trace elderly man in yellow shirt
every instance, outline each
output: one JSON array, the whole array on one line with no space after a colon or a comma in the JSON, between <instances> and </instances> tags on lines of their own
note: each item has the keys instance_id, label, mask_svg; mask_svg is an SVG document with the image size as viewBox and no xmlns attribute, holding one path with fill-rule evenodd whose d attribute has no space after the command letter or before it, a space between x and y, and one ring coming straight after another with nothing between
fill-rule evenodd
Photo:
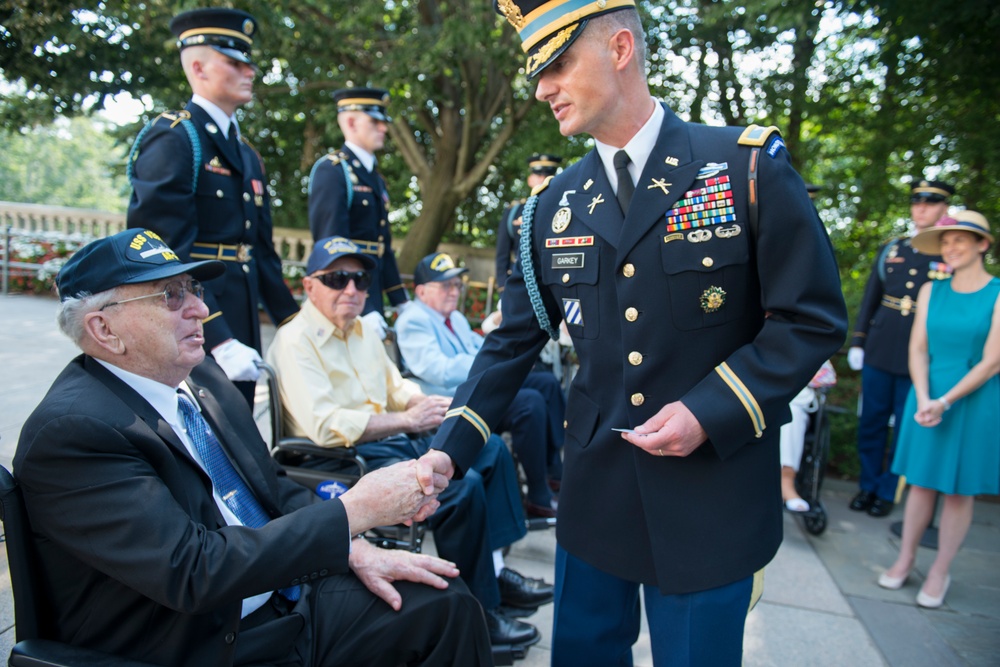
<instances>
[{"instance_id":1,"label":"elderly man in yellow shirt","mask_svg":"<svg viewBox=\"0 0 1000 667\"><path fill-rule=\"evenodd\" d=\"M429 438L407 435L428 431L442 423L451 398L423 395L416 384L403 378L387 355L381 338L360 319L374 267L373 260L342 236L318 240L308 262L304 287L307 298L299 315L278 331L267 353L268 362L277 369L286 430L324 447L355 446L374 469L421 456L428 450ZM464 478L453 480L439 498L441 506L429 520L439 555L458 564L462 578L485 609L492 643L528 646L540 640L537 628L506 614L501 606L532 610L554 599L552 587L543 581L527 578L503 565L502 549L524 536L526 530L512 458L501 439L492 436ZM338 460L314 458L306 464L326 468L340 464Z\"/></svg>"}]
</instances>

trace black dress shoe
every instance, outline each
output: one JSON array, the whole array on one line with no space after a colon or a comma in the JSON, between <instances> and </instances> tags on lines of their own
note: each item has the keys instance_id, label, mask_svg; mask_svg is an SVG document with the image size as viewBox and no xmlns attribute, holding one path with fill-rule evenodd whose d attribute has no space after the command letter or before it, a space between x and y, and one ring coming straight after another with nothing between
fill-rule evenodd
<instances>
[{"instance_id":1,"label":"black dress shoe","mask_svg":"<svg viewBox=\"0 0 1000 667\"><path fill-rule=\"evenodd\" d=\"M507 617L500 609L485 610L485 616L487 623L491 644L496 645L507 644L521 646L529 646L540 640L540 633L533 625Z\"/></svg>"},{"instance_id":2,"label":"black dress shoe","mask_svg":"<svg viewBox=\"0 0 1000 667\"><path fill-rule=\"evenodd\" d=\"M879 518L887 516L890 514L894 506L894 502L876 497L871 504L867 511L870 516Z\"/></svg>"},{"instance_id":3,"label":"black dress shoe","mask_svg":"<svg viewBox=\"0 0 1000 667\"><path fill-rule=\"evenodd\" d=\"M872 504L877 499L874 493L861 490L856 495L849 504L849 509L856 511L867 511Z\"/></svg>"},{"instance_id":4,"label":"black dress shoe","mask_svg":"<svg viewBox=\"0 0 1000 667\"><path fill-rule=\"evenodd\" d=\"M554 587L541 579L528 578L509 568L504 567L498 579L502 605L523 609L534 609L541 605L552 602L554 598Z\"/></svg>"}]
</instances>

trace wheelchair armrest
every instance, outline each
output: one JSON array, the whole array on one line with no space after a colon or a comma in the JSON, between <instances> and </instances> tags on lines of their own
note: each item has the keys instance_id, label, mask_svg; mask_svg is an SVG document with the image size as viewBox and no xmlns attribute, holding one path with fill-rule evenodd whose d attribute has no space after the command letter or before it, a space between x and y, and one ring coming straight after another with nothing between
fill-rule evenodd
<instances>
[{"instance_id":1,"label":"wheelchair armrest","mask_svg":"<svg viewBox=\"0 0 1000 667\"><path fill-rule=\"evenodd\" d=\"M153 667L150 664L136 660L115 656L91 649L73 646L59 642L41 639L29 639L18 642L12 649L8 663L10 667Z\"/></svg>"},{"instance_id":2,"label":"wheelchair armrest","mask_svg":"<svg viewBox=\"0 0 1000 667\"><path fill-rule=\"evenodd\" d=\"M367 463L354 447L322 447L315 444L310 440L305 438L289 437L280 440L277 446L278 451L288 454L303 455L309 455L320 458L338 459L352 463L357 466L362 476L369 471Z\"/></svg>"}]
</instances>

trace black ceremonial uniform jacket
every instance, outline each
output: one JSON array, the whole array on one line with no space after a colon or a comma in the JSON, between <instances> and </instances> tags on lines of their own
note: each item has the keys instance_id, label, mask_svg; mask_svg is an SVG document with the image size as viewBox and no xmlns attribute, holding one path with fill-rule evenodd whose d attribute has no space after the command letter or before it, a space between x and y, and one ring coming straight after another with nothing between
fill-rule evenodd
<instances>
[{"instance_id":1,"label":"black ceremonial uniform jacket","mask_svg":"<svg viewBox=\"0 0 1000 667\"><path fill-rule=\"evenodd\" d=\"M369 173L353 152L345 146L341 151L324 156L313 166L309 186L309 224L314 241L331 236L341 236L352 240L365 253L373 256L378 264L363 312L383 312L383 294L394 307L408 300L406 291L402 284L394 253L391 246L391 232L388 220L389 199L385 181L376 169Z\"/></svg>"},{"instance_id":2,"label":"black ceremonial uniform jacket","mask_svg":"<svg viewBox=\"0 0 1000 667\"><path fill-rule=\"evenodd\" d=\"M204 328L207 350L231 338L261 351L258 305L262 303L274 323L279 325L298 312L298 305L283 281L281 261L274 248L269 195L262 161L255 149L241 139L238 156L210 116L200 105L190 102L184 112L160 115L141 136L133 154L131 185L133 189L127 215L128 227L154 230L185 262L213 258L225 259L226 272L220 277L205 282L205 301L211 311ZM184 124L179 120L188 115L200 145L201 158L195 166L192 141ZM197 191L192 191L193 168L197 169ZM237 249L241 244L249 249L249 258ZM218 245L227 246L219 256Z\"/></svg>"},{"instance_id":3,"label":"black ceremonial uniform jacket","mask_svg":"<svg viewBox=\"0 0 1000 667\"><path fill-rule=\"evenodd\" d=\"M908 376L908 346L919 288L929 280L951 278L951 268L939 257L919 253L911 246L909 238L896 238L880 247L863 295L850 345L865 349L864 363L885 372L901 376Z\"/></svg>"},{"instance_id":4,"label":"black ceremonial uniform jacket","mask_svg":"<svg viewBox=\"0 0 1000 667\"><path fill-rule=\"evenodd\" d=\"M581 364L570 388L557 538L570 553L615 576L656 586L667 595L705 590L750 576L771 560L781 541L782 525L778 450L779 426L789 418L788 403L845 339L846 313L830 241L776 134L770 137L758 156L759 223L750 226L747 177L751 148L736 145L741 129L685 124L667 108L658 139L638 183L625 221L596 150L554 178L540 195L531 225L532 259L540 285L540 300L553 326L565 319ZM522 263L506 284L503 324L487 338L432 445L451 455L459 471L467 469L491 425L497 422L548 336L539 330L522 275L528 270ZM634 447L610 429L636 427L673 401L682 401L707 432L708 440L686 458L656 457ZM734 200L718 224L681 230L668 226L680 199L691 199L702 194Z\"/></svg>"},{"instance_id":5,"label":"black ceremonial uniform jacket","mask_svg":"<svg viewBox=\"0 0 1000 667\"><path fill-rule=\"evenodd\" d=\"M503 210L500 224L498 228L495 261L495 280L498 288L503 288L517 262L518 248L520 233L521 216L525 200L518 200L508 204ZM511 235L511 228L515 231Z\"/></svg>"},{"instance_id":6,"label":"black ceremonial uniform jacket","mask_svg":"<svg viewBox=\"0 0 1000 667\"><path fill-rule=\"evenodd\" d=\"M246 482L272 520L261 530L227 524L212 496L212 482L153 406L89 355L80 355L67 365L23 427L12 464L22 489L42 572L59 640L160 665L232 665L240 625L243 598L298 584L303 575L310 580L349 572L348 516L340 500L322 502L316 494L289 479L267 451L243 397L210 357L193 370L187 381L201 405L204 416Z\"/></svg>"}]
</instances>

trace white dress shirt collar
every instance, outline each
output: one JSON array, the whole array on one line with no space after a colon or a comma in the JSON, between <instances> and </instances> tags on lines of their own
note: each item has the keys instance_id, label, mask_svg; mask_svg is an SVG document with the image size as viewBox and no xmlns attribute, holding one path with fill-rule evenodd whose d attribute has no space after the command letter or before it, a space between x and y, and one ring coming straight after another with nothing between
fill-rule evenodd
<instances>
[{"instance_id":1,"label":"white dress shirt collar","mask_svg":"<svg viewBox=\"0 0 1000 667\"><path fill-rule=\"evenodd\" d=\"M345 141L345 146L350 149L361 162L364 167L368 172L372 172L376 163L376 156L357 145L349 141Z\"/></svg>"},{"instance_id":2,"label":"white dress shirt collar","mask_svg":"<svg viewBox=\"0 0 1000 667\"><path fill-rule=\"evenodd\" d=\"M634 183L638 180L657 141L665 114L662 105L654 99L654 109L652 115L640 129L623 148L629 156L630 160L628 169ZM600 142L595 139L595 145L612 187L617 192L617 177L613 163L613 156L621 149Z\"/></svg>"},{"instance_id":3,"label":"white dress shirt collar","mask_svg":"<svg viewBox=\"0 0 1000 667\"><path fill-rule=\"evenodd\" d=\"M228 139L230 124L232 124L236 127L238 133L238 125L231 116L229 116L220 108L215 104L207 99L195 93L192 97L192 102L203 108L210 116L222 132L223 137Z\"/></svg>"}]
</instances>

